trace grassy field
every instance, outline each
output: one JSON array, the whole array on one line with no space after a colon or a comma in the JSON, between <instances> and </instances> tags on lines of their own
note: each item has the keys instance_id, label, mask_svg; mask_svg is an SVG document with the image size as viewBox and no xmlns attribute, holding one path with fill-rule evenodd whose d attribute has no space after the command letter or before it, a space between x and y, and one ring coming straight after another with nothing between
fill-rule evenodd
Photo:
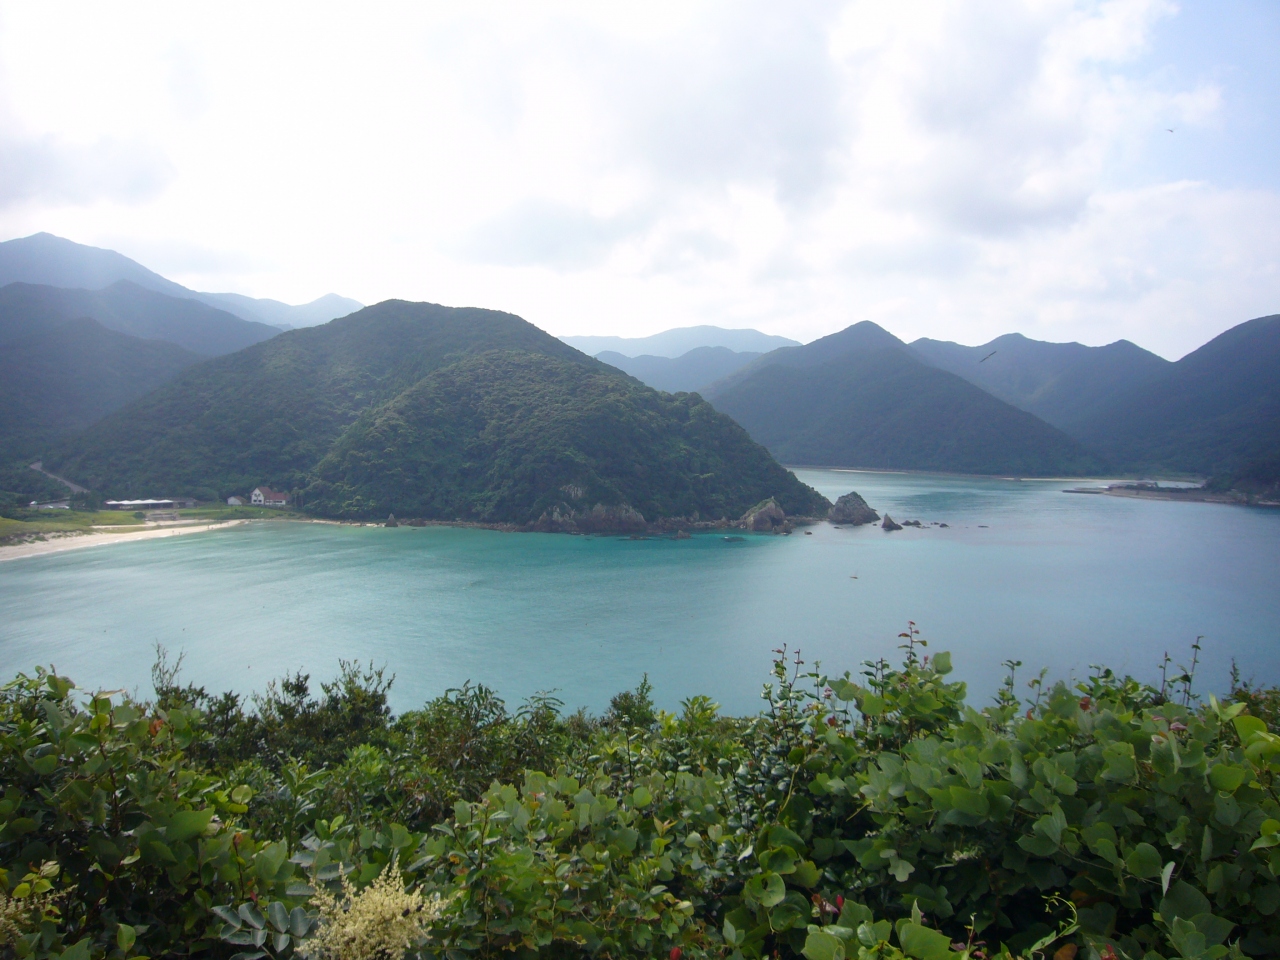
<instances>
[{"instance_id":1,"label":"grassy field","mask_svg":"<svg viewBox=\"0 0 1280 960\"><path fill-rule=\"evenodd\" d=\"M144 522L136 518L130 513L119 511L99 511L95 512L63 510L20 511L18 518L0 517L0 543L9 542L35 536L44 536L51 533L88 532L95 526L139 526Z\"/></svg>"}]
</instances>

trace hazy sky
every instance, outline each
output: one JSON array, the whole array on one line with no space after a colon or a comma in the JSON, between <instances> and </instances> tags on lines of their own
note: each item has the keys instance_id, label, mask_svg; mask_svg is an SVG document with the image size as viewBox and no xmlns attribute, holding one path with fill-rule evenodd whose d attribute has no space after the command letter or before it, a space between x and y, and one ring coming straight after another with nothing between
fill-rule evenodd
<instances>
[{"instance_id":1,"label":"hazy sky","mask_svg":"<svg viewBox=\"0 0 1280 960\"><path fill-rule=\"evenodd\" d=\"M867 318L908 339L924 335L976 344L1011 329L1045 339L1102 343L1123 337L1175 358L1229 326L1280 309L1280 4L1218 0L1178 5L1158 0L892 3L596 3L577 4L76 4L0 3L0 240L43 231L118 250L187 286L304 302L331 290L370 303L393 297L509 309L553 332L640 335L691 323L754 327L806 341Z\"/></svg>"}]
</instances>

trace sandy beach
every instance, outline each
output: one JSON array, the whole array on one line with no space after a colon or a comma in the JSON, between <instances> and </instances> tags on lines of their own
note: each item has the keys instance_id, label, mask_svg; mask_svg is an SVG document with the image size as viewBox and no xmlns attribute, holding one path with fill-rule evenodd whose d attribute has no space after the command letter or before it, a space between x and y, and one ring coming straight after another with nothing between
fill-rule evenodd
<instances>
[{"instance_id":1,"label":"sandy beach","mask_svg":"<svg viewBox=\"0 0 1280 960\"><path fill-rule=\"evenodd\" d=\"M199 533L231 526L248 521L242 520L223 521L150 526L122 532L116 530L96 529L88 533L48 534L45 540L8 545L0 545L0 562L82 548Z\"/></svg>"}]
</instances>

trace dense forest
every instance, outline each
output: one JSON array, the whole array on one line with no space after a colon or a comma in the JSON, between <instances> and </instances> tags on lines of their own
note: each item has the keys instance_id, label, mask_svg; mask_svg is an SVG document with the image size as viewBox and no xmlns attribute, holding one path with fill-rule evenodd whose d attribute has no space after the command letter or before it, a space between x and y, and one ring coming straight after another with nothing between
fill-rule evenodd
<instances>
[{"instance_id":1,"label":"dense forest","mask_svg":"<svg viewBox=\"0 0 1280 960\"><path fill-rule=\"evenodd\" d=\"M970 703L945 651L931 654L912 626L903 635L903 664L866 663L858 671L827 675L780 648L757 717L725 717L707 697L689 698L675 714L655 710L647 682L614 697L604 717L567 714L553 697L536 696L513 711L491 690L470 684L396 717L387 706L392 676L350 663L316 692L305 674L286 678L250 700L183 684L175 665L158 660L152 699L78 688L52 671L20 676L0 692L0 951L12 956L88 960L173 956L241 957L608 957L980 960L1007 957L1101 960L1272 956L1280 950L1280 799L1277 794L1279 692L1238 683L1222 700L1194 691L1195 661L1154 687L1100 668L1073 685L1010 675L992 703Z\"/></svg>"},{"instance_id":2,"label":"dense forest","mask_svg":"<svg viewBox=\"0 0 1280 960\"><path fill-rule=\"evenodd\" d=\"M601 509L641 514L647 522L671 517L734 518L772 496L791 514L823 515L830 503L783 468L737 424L696 397L667 397L508 313L391 300L319 327L297 330L195 367L51 452L51 467L106 495L142 497L162 491L214 500L265 485L293 492L310 513L347 518L407 517L523 524L538 522L547 511L570 516Z\"/></svg>"}]
</instances>

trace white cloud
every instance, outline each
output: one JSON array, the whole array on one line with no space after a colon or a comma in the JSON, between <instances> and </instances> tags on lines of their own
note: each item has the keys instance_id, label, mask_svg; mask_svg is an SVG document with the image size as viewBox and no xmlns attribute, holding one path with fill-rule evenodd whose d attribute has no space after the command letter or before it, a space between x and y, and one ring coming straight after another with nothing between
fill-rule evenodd
<instances>
[{"instance_id":1,"label":"white cloud","mask_svg":"<svg viewBox=\"0 0 1280 960\"><path fill-rule=\"evenodd\" d=\"M629 10L584 3L370 6L225 5L215 13L171 6L0 5L0 97L13 116L0 140L0 229L8 237L43 229L143 256L163 249L178 281L303 302L332 289L369 302L393 296L512 309L554 332L645 333L680 324L752 325L803 339L863 318L876 319L903 336L931 335L975 342L1009 330L1096 343L1122 336L1174 356L1248 316L1277 309L1275 183L1251 191L1148 174L1141 158L1170 126L1189 134L1218 125L1226 92L1211 83L1170 84L1152 35L1177 10L1158 0L926 0L901 5L862 1L787 7L764 3L670 3Z\"/></svg>"}]
</instances>

